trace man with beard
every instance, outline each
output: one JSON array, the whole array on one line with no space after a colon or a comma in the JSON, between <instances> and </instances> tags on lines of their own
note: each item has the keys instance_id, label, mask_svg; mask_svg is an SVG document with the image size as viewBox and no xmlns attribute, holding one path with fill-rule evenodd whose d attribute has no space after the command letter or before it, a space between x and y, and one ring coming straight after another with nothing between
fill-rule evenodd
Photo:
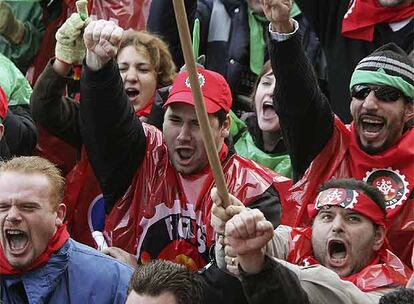
<instances>
[{"instance_id":1,"label":"man with beard","mask_svg":"<svg viewBox=\"0 0 414 304\"><path fill-rule=\"evenodd\" d=\"M62 202L65 186L65 182L58 169L50 162L39 157L18 157L2 163L0 170L0 302L5 304L26 303L48 303L52 304L73 303L125 303L128 282L133 270L129 267L89 247L78 243L70 238L64 222L66 207Z\"/></svg>"},{"instance_id":2,"label":"man with beard","mask_svg":"<svg viewBox=\"0 0 414 304\"><path fill-rule=\"evenodd\" d=\"M348 85L354 69L359 61L381 46L391 42L395 43L408 54L414 50L414 9L413 0L297 0L296 2L311 25L317 36L326 55L328 80L329 101L334 111L345 123L349 123L352 119L349 107L351 100L348 93Z\"/></svg>"},{"instance_id":3,"label":"man with beard","mask_svg":"<svg viewBox=\"0 0 414 304\"><path fill-rule=\"evenodd\" d=\"M274 303L277 298L279 303L297 303L293 299L301 299L300 303L337 304L351 303L356 304L378 303L381 296L399 286L405 286L412 272L387 248L385 237L385 227L386 217L384 197L378 189L361 181L353 179L333 179L322 186L315 201L308 206L309 217L313 220L312 227L297 228L280 225L275 231L260 211L245 208L226 222L224 232L225 253L236 254L239 262L239 269L244 291L249 303ZM230 207L223 208L217 195L213 195L214 206L212 212L216 222L223 224L227 219L221 215L230 212ZM233 271L233 258L224 257L225 261L219 264L227 266L228 270ZM302 299L306 295L308 301Z\"/></svg>"},{"instance_id":4,"label":"man with beard","mask_svg":"<svg viewBox=\"0 0 414 304\"><path fill-rule=\"evenodd\" d=\"M297 23L288 16L291 6L290 0L263 0L265 14L271 22L271 35L270 50L273 69L277 70L276 77L278 87L274 95L274 104L279 117L283 135L291 156L294 180L298 182L293 186L291 198L297 207L298 213L291 225L295 226L311 224L306 212L306 203L314 201L319 185L333 177L351 177L363 180L382 191L386 199L388 238L391 244L391 248L408 266L412 255L414 226L413 190L414 186L414 129L409 125L414 116L414 66L404 51L393 44L383 46L359 62L351 78L350 89L352 100L350 109L355 122L346 127L333 113L326 98L319 89L311 67L300 46L300 38L295 31Z\"/></svg>"}]
</instances>

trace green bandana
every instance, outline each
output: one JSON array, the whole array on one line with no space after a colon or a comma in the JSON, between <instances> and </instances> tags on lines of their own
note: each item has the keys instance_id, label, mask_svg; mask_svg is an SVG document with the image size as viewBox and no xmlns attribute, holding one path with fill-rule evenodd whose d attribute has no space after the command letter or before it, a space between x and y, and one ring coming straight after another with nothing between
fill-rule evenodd
<instances>
[{"instance_id":1,"label":"green bandana","mask_svg":"<svg viewBox=\"0 0 414 304\"><path fill-rule=\"evenodd\" d=\"M261 69L264 63L265 51L265 43L263 33L263 24L267 22L266 18L257 14L248 7L248 19L250 35L250 67L251 71L258 75L259 75Z\"/></svg>"},{"instance_id":2,"label":"green bandana","mask_svg":"<svg viewBox=\"0 0 414 304\"><path fill-rule=\"evenodd\" d=\"M286 153L267 153L259 149L255 144L251 134L247 131L247 127L245 123L234 114L234 112L230 111L231 122L230 133L232 136L236 136L240 131L243 134L236 140L238 141L233 144L237 154L241 156L254 161L273 170L286 177L291 178L292 172L291 161L289 155Z\"/></svg>"},{"instance_id":3,"label":"green bandana","mask_svg":"<svg viewBox=\"0 0 414 304\"><path fill-rule=\"evenodd\" d=\"M350 84L350 90L354 85L361 84L377 84L390 86L399 89L403 94L412 99L414 99L414 86L406 81L401 77L397 76L393 76L386 74L384 70L381 69L377 71L355 70L352 76Z\"/></svg>"},{"instance_id":4,"label":"green bandana","mask_svg":"<svg viewBox=\"0 0 414 304\"><path fill-rule=\"evenodd\" d=\"M301 14L301 11L297 4L294 2L293 1L291 10L290 15L290 17L293 18Z\"/></svg>"}]
</instances>

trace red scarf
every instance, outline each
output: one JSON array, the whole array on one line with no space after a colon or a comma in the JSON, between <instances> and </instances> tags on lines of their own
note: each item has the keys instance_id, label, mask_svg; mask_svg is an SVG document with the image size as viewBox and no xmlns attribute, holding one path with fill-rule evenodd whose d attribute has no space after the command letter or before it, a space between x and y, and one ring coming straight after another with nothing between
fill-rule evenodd
<instances>
[{"instance_id":1,"label":"red scarf","mask_svg":"<svg viewBox=\"0 0 414 304\"><path fill-rule=\"evenodd\" d=\"M411 276L412 272L409 268L404 265L400 259L387 249L385 243L374 257L370 260L364 268L358 272L346 277L341 277L341 279L352 283L360 289L365 292L371 291L377 289L395 285L400 286L405 286ZM306 265L304 266L320 264L318 260L314 256L311 241L312 230L310 226L306 228L293 228L291 234L290 250L287 259L288 262L298 265Z\"/></svg>"},{"instance_id":2,"label":"red scarf","mask_svg":"<svg viewBox=\"0 0 414 304\"><path fill-rule=\"evenodd\" d=\"M51 255L62 247L65 242L69 239L69 235L66 228L66 224L62 224L57 230L53 237L51 238L47 247L43 253L29 265L24 268L20 269L15 268L11 265L9 263L4 254L2 246L0 246L0 275L10 275L21 274L32 270L38 268L48 262Z\"/></svg>"},{"instance_id":3,"label":"red scarf","mask_svg":"<svg viewBox=\"0 0 414 304\"><path fill-rule=\"evenodd\" d=\"M374 31L375 25L382 23L389 23L401 21L413 16L414 14L414 5L409 5L394 7L384 7L379 4L377 0L352 0L350 3L349 8L343 19L342 26L342 35L347 38L363 40L371 42L373 41Z\"/></svg>"},{"instance_id":4,"label":"red scarf","mask_svg":"<svg viewBox=\"0 0 414 304\"><path fill-rule=\"evenodd\" d=\"M135 112L136 116L141 117L141 116L146 117L148 117L151 111L152 106L154 101L154 96L153 96L150 101L146 106L146 107L142 109Z\"/></svg>"},{"instance_id":5,"label":"red scarf","mask_svg":"<svg viewBox=\"0 0 414 304\"><path fill-rule=\"evenodd\" d=\"M350 125L351 137L351 141L349 147L349 155L351 155L349 162L349 168L354 178L363 180L375 186L382 191L385 196L387 211L387 217L392 221L400 212L406 202L412 191L414 183L414 163L413 159L414 151L414 142L413 129L406 131L398 141L382 153L370 155L361 150L359 146L354 123ZM389 191L384 191L383 186L389 185Z\"/></svg>"}]
</instances>

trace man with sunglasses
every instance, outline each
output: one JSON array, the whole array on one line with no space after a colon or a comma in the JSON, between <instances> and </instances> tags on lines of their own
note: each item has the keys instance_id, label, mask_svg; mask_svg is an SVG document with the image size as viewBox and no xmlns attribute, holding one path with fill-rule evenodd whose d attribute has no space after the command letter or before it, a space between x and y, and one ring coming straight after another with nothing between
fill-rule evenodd
<instances>
[{"instance_id":1,"label":"man with sunglasses","mask_svg":"<svg viewBox=\"0 0 414 304\"><path fill-rule=\"evenodd\" d=\"M409 266L414 240L414 202L413 198L414 176L414 129L410 126L414 116L414 66L404 51L394 44L388 44L378 49L358 63L351 78L350 87L352 99L350 108L354 121L349 125L344 125L333 113L326 98L318 87L317 81L301 47L297 23L289 17L292 1L282 0L262 0L265 15L271 23L269 29L271 38L269 50L278 88L275 92L274 103L291 158L294 178L297 183L291 188L292 192L291 198L297 207L282 211L289 214L290 225L309 225L310 221L306 211L306 202L314 202L318 186L333 177L351 177L363 180L377 187L386 196L386 202L388 237L392 250Z\"/></svg>"}]
</instances>

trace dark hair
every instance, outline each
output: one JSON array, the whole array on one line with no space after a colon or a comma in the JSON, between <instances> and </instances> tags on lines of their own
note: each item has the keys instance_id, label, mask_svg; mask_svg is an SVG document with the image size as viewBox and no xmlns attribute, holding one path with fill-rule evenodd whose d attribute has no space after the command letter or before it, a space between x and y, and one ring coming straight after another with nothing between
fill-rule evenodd
<instances>
[{"instance_id":1,"label":"dark hair","mask_svg":"<svg viewBox=\"0 0 414 304\"><path fill-rule=\"evenodd\" d=\"M158 296L165 292L171 292L175 297L177 304L198 304L202 302L202 286L195 273L181 265L169 261L161 260L156 260L138 267L133 274L130 280L128 290L128 295L133 290L139 295Z\"/></svg>"},{"instance_id":2,"label":"dark hair","mask_svg":"<svg viewBox=\"0 0 414 304\"><path fill-rule=\"evenodd\" d=\"M332 188L342 188L361 191L363 193L373 200L380 208L386 215L385 202L385 198L382 192L375 187L369 184L364 182L364 181L351 178L345 179L332 179L320 186L319 192Z\"/></svg>"},{"instance_id":3,"label":"dark hair","mask_svg":"<svg viewBox=\"0 0 414 304\"><path fill-rule=\"evenodd\" d=\"M256 112L254 104L255 98L256 93L262 77L267 73L270 71L272 71L271 61L269 60L267 60L264 64L254 84L252 93L251 93L250 97L251 103L250 101L250 106L253 112Z\"/></svg>"},{"instance_id":4,"label":"dark hair","mask_svg":"<svg viewBox=\"0 0 414 304\"><path fill-rule=\"evenodd\" d=\"M380 298L379 304L397 304L395 303L402 304L412 304L414 301L414 290L409 288L399 288L395 290L388 293L384 295Z\"/></svg>"},{"instance_id":5,"label":"dark hair","mask_svg":"<svg viewBox=\"0 0 414 304\"><path fill-rule=\"evenodd\" d=\"M219 124L220 128L222 126L226 119L228 113L223 109L220 110L212 114L213 116L217 117Z\"/></svg>"}]
</instances>

